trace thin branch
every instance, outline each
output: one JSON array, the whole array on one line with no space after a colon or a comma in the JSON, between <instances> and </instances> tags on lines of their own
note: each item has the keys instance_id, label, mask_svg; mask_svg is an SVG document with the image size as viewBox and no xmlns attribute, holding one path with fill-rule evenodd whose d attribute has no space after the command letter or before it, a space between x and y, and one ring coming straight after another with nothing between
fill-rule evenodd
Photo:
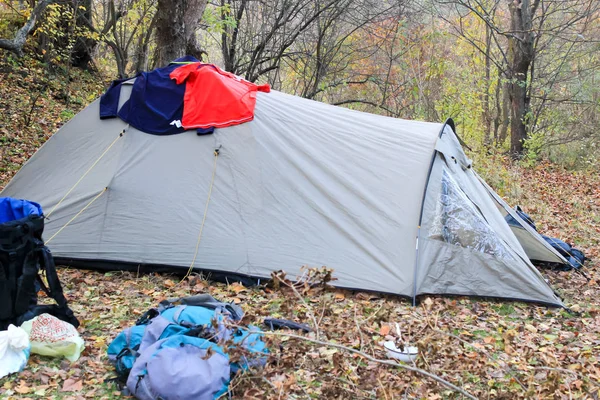
<instances>
[{"instance_id":1,"label":"thin branch","mask_svg":"<svg viewBox=\"0 0 600 400\"><path fill-rule=\"evenodd\" d=\"M42 14L49 3L50 4L51 0L42 0L37 3L25 25L18 30L13 39L0 39L0 48L8 50L19 56L23 56L23 46L24 46L28 35L34 27L37 20Z\"/></svg>"},{"instance_id":2,"label":"thin branch","mask_svg":"<svg viewBox=\"0 0 600 400\"><path fill-rule=\"evenodd\" d=\"M486 11L484 5L476 2L476 6L472 6L468 1L454 0L450 1L440 1L440 4L453 5L459 5L467 9L478 17L482 21L487 25L495 32L500 35L504 36L508 38L512 38L520 42L524 41L514 33L519 31L503 31L490 20L489 15ZM483 13L478 10L483 10Z\"/></svg>"},{"instance_id":3,"label":"thin branch","mask_svg":"<svg viewBox=\"0 0 600 400\"><path fill-rule=\"evenodd\" d=\"M583 379L587 379L588 380L595 385L599 387L600 387L600 382L597 381L589 377L572 370L561 368L550 367L542 366L535 366L532 368L542 370L558 371L556 372L570 373Z\"/></svg>"},{"instance_id":4,"label":"thin branch","mask_svg":"<svg viewBox=\"0 0 600 400\"><path fill-rule=\"evenodd\" d=\"M278 280L287 287L291 288L296 296L297 296L304 305L310 318L311 318L313 322L313 327L318 340L320 336L320 331L318 322L315 315L312 309L297 290L293 284L290 284L284 281L282 278L275 274L273 274L273 277Z\"/></svg>"},{"instance_id":5,"label":"thin branch","mask_svg":"<svg viewBox=\"0 0 600 400\"><path fill-rule=\"evenodd\" d=\"M282 332L263 331L259 332L252 331L242 326L234 325L236 327L251 332L263 335L276 336L282 336L307 341L318 345L336 348L345 351L356 354L370 361L384 365L395 367L411 371L428 377L448 388L463 395L468 398L473 400L477 400L477 398L465 390L455 385L439 376L429 372L420 368L398 363L394 361L388 360L378 359L363 352L340 344L318 340L303 336Z\"/></svg>"},{"instance_id":6,"label":"thin branch","mask_svg":"<svg viewBox=\"0 0 600 400\"><path fill-rule=\"evenodd\" d=\"M363 336L362 331L357 318L357 308L355 303L354 308L354 319L357 330L359 334L360 344L360 349L362 352L363 348L364 339Z\"/></svg>"},{"instance_id":7,"label":"thin branch","mask_svg":"<svg viewBox=\"0 0 600 400\"><path fill-rule=\"evenodd\" d=\"M370 105L374 107L376 107L388 112L392 115L396 116L399 114L398 113L380 104L375 103L371 101L358 99L348 99L350 100L345 100L334 103L332 104L338 106L348 104L352 104L354 103Z\"/></svg>"}]
</instances>

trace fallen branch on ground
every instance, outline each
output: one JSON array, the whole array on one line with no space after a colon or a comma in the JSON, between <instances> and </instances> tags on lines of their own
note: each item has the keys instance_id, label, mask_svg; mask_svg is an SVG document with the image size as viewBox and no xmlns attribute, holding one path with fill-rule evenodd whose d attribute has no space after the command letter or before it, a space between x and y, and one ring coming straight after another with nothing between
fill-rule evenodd
<instances>
[{"instance_id":1,"label":"fallen branch on ground","mask_svg":"<svg viewBox=\"0 0 600 400\"><path fill-rule=\"evenodd\" d=\"M307 313L313 322L313 329L315 332L317 340L320 338L320 331L318 322L311 306L309 306L302 296L298 291L293 284L286 283L286 281L276 274L272 274L272 277L277 280L284 285L289 288L291 288L294 293L303 304L307 310Z\"/></svg>"},{"instance_id":2,"label":"fallen branch on ground","mask_svg":"<svg viewBox=\"0 0 600 400\"><path fill-rule=\"evenodd\" d=\"M299 335L289 333L264 331L258 332L250 330L242 326L236 325L232 325L237 328L251 332L271 336L282 336L306 341L323 346L332 347L356 354L370 361L381 364L408 370L428 377L436 381L446 387L465 396L470 399L476 400L477 398L463 389L442 378L439 376L422 369L399 363L389 360L378 359L363 352L337 343L327 342Z\"/></svg>"},{"instance_id":3,"label":"fallen branch on ground","mask_svg":"<svg viewBox=\"0 0 600 400\"><path fill-rule=\"evenodd\" d=\"M542 366L534 366L533 369L544 370L555 371L559 372L570 373L580 378L589 380L590 382L599 387L600 387L600 382L597 381L589 377L572 370L563 368L552 367Z\"/></svg>"}]
</instances>

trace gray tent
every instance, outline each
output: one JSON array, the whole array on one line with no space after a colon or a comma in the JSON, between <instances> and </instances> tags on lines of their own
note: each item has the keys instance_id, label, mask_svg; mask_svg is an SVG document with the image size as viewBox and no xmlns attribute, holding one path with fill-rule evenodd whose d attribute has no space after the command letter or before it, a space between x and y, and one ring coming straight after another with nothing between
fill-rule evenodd
<instances>
[{"instance_id":1,"label":"gray tent","mask_svg":"<svg viewBox=\"0 0 600 400\"><path fill-rule=\"evenodd\" d=\"M164 268L184 272L191 268L229 275L264 278L280 268L296 277L303 265L333 267L336 286L392 293L413 298L422 294L472 295L531 301L554 305L563 305L529 259L565 262L534 230L512 231L503 216L512 211L472 170L451 125L402 120L349 110L273 91L258 94L254 120L201 137L190 131L171 136L150 135L134 129L119 119L99 120L99 101L94 102L64 126L26 163L1 194L40 202L48 217L44 237L59 262L82 266L121 268ZM122 86L121 105L129 96L131 85Z\"/></svg>"}]
</instances>

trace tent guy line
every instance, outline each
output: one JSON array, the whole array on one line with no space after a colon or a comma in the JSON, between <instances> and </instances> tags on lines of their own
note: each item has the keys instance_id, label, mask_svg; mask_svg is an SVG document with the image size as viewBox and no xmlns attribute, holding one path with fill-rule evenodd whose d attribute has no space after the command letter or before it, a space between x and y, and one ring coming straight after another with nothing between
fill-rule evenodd
<instances>
[{"instance_id":1,"label":"tent guy line","mask_svg":"<svg viewBox=\"0 0 600 400\"><path fill-rule=\"evenodd\" d=\"M44 242L48 243L51 241L70 224L79 216L90 206L102 195L108 190L108 187L105 187L105 188L89 202L76 214L68 221L57 231L48 239Z\"/></svg>"},{"instance_id":2,"label":"tent guy line","mask_svg":"<svg viewBox=\"0 0 600 400\"><path fill-rule=\"evenodd\" d=\"M100 161L108 152L119 139L123 137L128 127L123 129L115 139L104 151L88 169L84 173L79 179L65 194L59 201L46 216L48 219L54 211L65 199L79 184L88 174Z\"/></svg>"},{"instance_id":3,"label":"tent guy line","mask_svg":"<svg viewBox=\"0 0 600 400\"><path fill-rule=\"evenodd\" d=\"M182 279L180 283L184 281L191 273L193 269L198 253L203 231L204 229L206 218L208 211L210 201L215 179L217 167L217 162L220 151L220 147L214 150L214 162L212 174L207 198L205 206L204 213L197 240L194 255L192 261L188 270L186 274Z\"/></svg>"}]
</instances>

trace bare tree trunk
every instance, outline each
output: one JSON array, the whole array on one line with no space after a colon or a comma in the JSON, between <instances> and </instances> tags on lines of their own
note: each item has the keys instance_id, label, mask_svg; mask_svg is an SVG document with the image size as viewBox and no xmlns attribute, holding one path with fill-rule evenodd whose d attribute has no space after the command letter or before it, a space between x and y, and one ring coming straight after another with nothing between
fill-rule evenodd
<instances>
[{"instance_id":1,"label":"bare tree trunk","mask_svg":"<svg viewBox=\"0 0 600 400\"><path fill-rule=\"evenodd\" d=\"M92 59L92 54L97 44L96 40L90 38L78 37L71 54L71 62L73 66L83 69L87 69ZM92 0L74 0L73 3L74 12L76 13L76 25L82 27L93 28L92 21Z\"/></svg>"},{"instance_id":2,"label":"bare tree trunk","mask_svg":"<svg viewBox=\"0 0 600 400\"><path fill-rule=\"evenodd\" d=\"M187 51L191 49L198 53L195 34L207 3L207 0L158 0L158 7L156 19L157 61L157 66L163 66L177 58L186 55Z\"/></svg>"},{"instance_id":3,"label":"bare tree trunk","mask_svg":"<svg viewBox=\"0 0 600 400\"><path fill-rule=\"evenodd\" d=\"M499 141L499 131L501 124L502 115L501 100L501 96L502 90L501 92L502 83L501 76L501 71L498 71L498 75L496 83L494 101L494 116L492 121L493 123L493 139L495 144L498 145Z\"/></svg>"},{"instance_id":4,"label":"bare tree trunk","mask_svg":"<svg viewBox=\"0 0 600 400\"><path fill-rule=\"evenodd\" d=\"M111 41L107 41L106 43L113 51L117 68L118 79L122 79L127 77L126 71L127 55L123 54L122 50L115 42Z\"/></svg>"},{"instance_id":5,"label":"bare tree trunk","mask_svg":"<svg viewBox=\"0 0 600 400\"><path fill-rule=\"evenodd\" d=\"M152 20L144 35L140 35L139 41L137 49L136 59L135 66L135 73L139 73L148 69L148 55L149 49L150 39L154 30L155 25L156 21L156 15Z\"/></svg>"},{"instance_id":6,"label":"bare tree trunk","mask_svg":"<svg viewBox=\"0 0 600 400\"><path fill-rule=\"evenodd\" d=\"M154 33L156 25L157 19L156 13L154 13L149 25L145 27L145 31L142 30L143 34L140 34L139 37L138 44L135 51L135 58L134 66L133 70L136 74L149 69L149 51L150 43ZM141 23L142 19L140 21L140 26L144 26Z\"/></svg>"},{"instance_id":7,"label":"bare tree trunk","mask_svg":"<svg viewBox=\"0 0 600 400\"><path fill-rule=\"evenodd\" d=\"M510 82L502 82L502 90L501 113L502 117L501 127L498 139L498 144L503 144L506 140L508 136L508 129L510 125L511 116L510 107L511 98L510 95ZM505 75L499 80L502 80L502 78L506 79Z\"/></svg>"},{"instance_id":8,"label":"bare tree trunk","mask_svg":"<svg viewBox=\"0 0 600 400\"><path fill-rule=\"evenodd\" d=\"M534 41L532 17L540 0L535 0L532 7L529 0L509 0L509 7L511 18L511 28L512 34L508 36L509 47L508 52L509 63L508 68L510 76L509 90L511 105L511 145L510 150L513 155L519 155L523 153L524 143L528 136L526 119L530 110L529 104L527 76L533 59L534 51Z\"/></svg>"},{"instance_id":9,"label":"bare tree trunk","mask_svg":"<svg viewBox=\"0 0 600 400\"><path fill-rule=\"evenodd\" d=\"M120 36L117 30L117 21L120 17L120 15L116 10L115 4L113 0L111 0L108 5L109 9L109 19L105 27L106 32L108 32L107 28L112 31L114 41L109 41L105 42L112 48L114 54L118 72L118 76L121 80L126 77L126 67L128 60L128 55L126 47L121 44Z\"/></svg>"},{"instance_id":10,"label":"bare tree trunk","mask_svg":"<svg viewBox=\"0 0 600 400\"><path fill-rule=\"evenodd\" d=\"M37 3L28 20L23 27L18 30L13 39L0 39L0 48L8 50L20 56L23 54L23 46L24 46L28 35L35 25L36 21L42 15L47 5L52 1L48 0L42 0Z\"/></svg>"},{"instance_id":11,"label":"bare tree trunk","mask_svg":"<svg viewBox=\"0 0 600 400\"><path fill-rule=\"evenodd\" d=\"M221 40L221 47L225 70L233 73L237 73L237 63L236 50L238 46L237 40L238 40L239 31L242 18L246 9L247 0L241 0L235 14L235 24L232 28L226 27L223 30ZM226 4L225 0L221 0L222 12L221 17L224 21L226 17L224 9ZM232 7L232 0L227 0L227 6ZM229 32L230 28L232 32Z\"/></svg>"},{"instance_id":12,"label":"bare tree trunk","mask_svg":"<svg viewBox=\"0 0 600 400\"><path fill-rule=\"evenodd\" d=\"M485 90L482 101L483 103L483 119L485 123L485 130L483 143L485 147L489 147L491 145L492 117L490 109L490 93L491 79L490 81L491 65L490 55L491 49L491 36L490 27L486 25L486 38L485 61Z\"/></svg>"},{"instance_id":13,"label":"bare tree trunk","mask_svg":"<svg viewBox=\"0 0 600 400\"><path fill-rule=\"evenodd\" d=\"M97 30L92 23L92 21L85 16L78 17L83 25L92 32L96 33L102 38L101 40L109 46L113 52L117 66L118 76L120 78L126 78L126 70L125 70L128 60L127 48L123 46L120 46L119 35L117 31L117 23L122 16L121 12L116 10L114 0L110 0L105 6L104 26L101 31ZM90 57L89 61L91 61L91 50L96 47L97 42L94 41L93 46L86 49L87 53ZM113 36L113 40L108 40L107 35L110 31ZM84 0L85 2L89 1L91 7L91 0ZM91 14L88 15L91 19Z\"/></svg>"}]
</instances>

